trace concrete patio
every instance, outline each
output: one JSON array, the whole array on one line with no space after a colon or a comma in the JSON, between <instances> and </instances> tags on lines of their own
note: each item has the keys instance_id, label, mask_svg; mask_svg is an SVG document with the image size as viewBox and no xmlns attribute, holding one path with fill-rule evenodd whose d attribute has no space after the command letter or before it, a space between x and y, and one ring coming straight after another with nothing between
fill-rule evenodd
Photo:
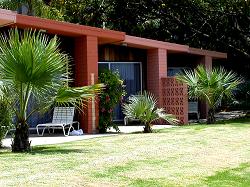
<instances>
[{"instance_id":1,"label":"concrete patio","mask_svg":"<svg viewBox=\"0 0 250 187\"><path fill-rule=\"evenodd\" d=\"M46 134L42 137L40 136L35 135L37 134L32 134L30 135L30 139L32 146L41 145L43 145L56 144L69 142L83 140L95 138L109 136L113 136L118 135L121 133L130 133L138 132L143 131L143 126L119 126L120 131L120 133L116 133L117 132L113 129L110 129L107 134L86 134L79 136L68 136L66 137L61 134L50 134L52 135ZM12 138L7 136L2 142L4 147L11 147ZM167 125L157 125L153 126L153 129L158 129L171 128L175 126Z\"/></svg>"}]
</instances>

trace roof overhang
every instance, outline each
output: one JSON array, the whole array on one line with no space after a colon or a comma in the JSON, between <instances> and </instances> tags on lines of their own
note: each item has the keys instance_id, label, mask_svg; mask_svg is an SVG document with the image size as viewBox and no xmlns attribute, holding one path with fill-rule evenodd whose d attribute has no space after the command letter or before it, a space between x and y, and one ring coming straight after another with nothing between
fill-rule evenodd
<instances>
[{"instance_id":1,"label":"roof overhang","mask_svg":"<svg viewBox=\"0 0 250 187\"><path fill-rule=\"evenodd\" d=\"M0 23L2 26L11 25L11 27L17 27L22 29L31 28L46 31L47 33L60 35L72 37L91 36L94 36L98 38L98 40L99 44L112 43L120 41L123 41L125 38L125 33L116 31L103 29L94 27L86 26L65 22L46 19L37 17L22 15L12 11L1 9L0 10Z\"/></svg>"},{"instance_id":2,"label":"roof overhang","mask_svg":"<svg viewBox=\"0 0 250 187\"><path fill-rule=\"evenodd\" d=\"M167 49L168 51L183 52L188 52L188 48L190 48L186 45L183 45L172 43L160 41L149 39L143 38L127 35L126 34L124 42L123 43L131 47L133 47L145 49L152 49L156 48Z\"/></svg>"},{"instance_id":3,"label":"roof overhang","mask_svg":"<svg viewBox=\"0 0 250 187\"><path fill-rule=\"evenodd\" d=\"M117 43L120 44L125 45L131 47L145 49L153 49L158 48L165 49L170 53L181 53L194 55L203 56L210 56L214 59L225 59L227 58L227 54L225 53L213 51L206 50L195 48L190 47L186 45L177 44L173 43L160 41L149 39L126 35L124 41Z\"/></svg>"},{"instance_id":4,"label":"roof overhang","mask_svg":"<svg viewBox=\"0 0 250 187\"><path fill-rule=\"evenodd\" d=\"M210 56L214 58L215 59L227 59L227 53L225 53L214 51L206 50L202 49L194 48L189 47L189 53L191 54L205 56Z\"/></svg>"},{"instance_id":5,"label":"roof overhang","mask_svg":"<svg viewBox=\"0 0 250 187\"><path fill-rule=\"evenodd\" d=\"M3 26L11 25L16 23L16 12L11 11L3 9L0 9L0 27L5 27Z\"/></svg>"},{"instance_id":6,"label":"roof overhang","mask_svg":"<svg viewBox=\"0 0 250 187\"><path fill-rule=\"evenodd\" d=\"M157 48L166 49L170 53L184 53L193 55L204 56L210 56L215 59L223 59L227 58L227 54L219 52L200 49L190 47L186 45L182 45L173 43L154 40L127 35L123 32L116 31L81 25L58 21L18 14L16 12L3 9L0 9L0 27L8 26L22 28L22 29L31 28L44 31L48 33L72 37L90 36L94 36L98 38L98 44L122 44L131 47L143 49L153 49Z\"/></svg>"}]
</instances>

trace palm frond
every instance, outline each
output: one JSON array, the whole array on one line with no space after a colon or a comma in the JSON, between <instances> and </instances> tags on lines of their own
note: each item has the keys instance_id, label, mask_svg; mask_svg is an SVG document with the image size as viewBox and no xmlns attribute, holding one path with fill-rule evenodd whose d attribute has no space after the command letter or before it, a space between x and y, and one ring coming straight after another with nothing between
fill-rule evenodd
<instances>
[{"instance_id":1,"label":"palm frond","mask_svg":"<svg viewBox=\"0 0 250 187\"><path fill-rule=\"evenodd\" d=\"M104 86L103 84L98 84L94 85L81 87L62 87L59 89L57 94L54 99L57 106L58 105L69 105L74 106L80 109L81 111L81 107L82 107L86 106L86 102L87 102L95 97L95 95L99 94Z\"/></svg>"},{"instance_id":2,"label":"palm frond","mask_svg":"<svg viewBox=\"0 0 250 187\"><path fill-rule=\"evenodd\" d=\"M23 121L27 120L33 112L37 111L46 110L54 104L61 105L73 105L80 108L90 99L100 92L103 86L102 84L73 88L68 87L69 77L69 56L60 51L59 46L59 42L56 36L51 39L47 36L40 32L37 32L33 30L27 30L20 32L16 29L11 29L8 33L0 35L0 78L2 85L0 88L1 93L5 95L9 103L13 108L16 114L17 118ZM31 113L27 114L27 107L27 106L31 97L35 102Z\"/></svg>"},{"instance_id":3,"label":"palm frond","mask_svg":"<svg viewBox=\"0 0 250 187\"><path fill-rule=\"evenodd\" d=\"M189 96L193 98L199 98L207 101L210 107L212 108L216 108L220 103L223 97L225 97L229 99L233 99L233 90L235 90L239 84L243 83L243 79L236 74L231 71L229 72L227 71L223 68L222 67L210 69L206 69L203 65L199 65L194 71L190 70L186 71L184 71L184 75L177 75L177 80L187 84L189 89L188 92Z\"/></svg>"},{"instance_id":4,"label":"palm frond","mask_svg":"<svg viewBox=\"0 0 250 187\"><path fill-rule=\"evenodd\" d=\"M161 119L165 120L171 124L175 124L179 122L178 121L173 115L167 114L165 112L162 108L157 108L157 100L155 96L151 93L144 91L142 94L138 95L132 95L128 98L128 102L122 105L122 109L125 116L132 119L138 119L145 124L153 125L152 124L153 122L159 119Z\"/></svg>"}]
</instances>

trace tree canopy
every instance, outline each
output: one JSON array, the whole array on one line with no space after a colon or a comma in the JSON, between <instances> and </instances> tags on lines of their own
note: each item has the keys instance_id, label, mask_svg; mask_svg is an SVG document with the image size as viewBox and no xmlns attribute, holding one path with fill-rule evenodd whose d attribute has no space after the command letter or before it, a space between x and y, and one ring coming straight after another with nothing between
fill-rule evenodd
<instances>
[{"instance_id":1,"label":"tree canopy","mask_svg":"<svg viewBox=\"0 0 250 187\"><path fill-rule=\"evenodd\" d=\"M50 16L49 10L56 12L60 15L59 18L69 22L123 31L128 34L137 36L189 45L193 47L226 52L229 54L229 61L241 61L246 68L249 68L250 50L250 1L248 0L158 0L128 0L126 1L114 0L27 0L21 0L28 2L41 2L49 8L46 14L39 14L45 18L47 13L49 18L59 19L55 16ZM16 0L1 0L4 1L17 2Z\"/></svg>"},{"instance_id":2,"label":"tree canopy","mask_svg":"<svg viewBox=\"0 0 250 187\"><path fill-rule=\"evenodd\" d=\"M177 1L173 0L130 0L126 1L114 0L88 0L84 1L76 0L51 0L49 4L57 9L62 11L66 21L88 25L100 27L104 26L111 29L124 31L129 34L139 36L166 41L174 42L200 48L230 52L234 56L250 57L250 1L246 0L181 0Z\"/></svg>"}]
</instances>

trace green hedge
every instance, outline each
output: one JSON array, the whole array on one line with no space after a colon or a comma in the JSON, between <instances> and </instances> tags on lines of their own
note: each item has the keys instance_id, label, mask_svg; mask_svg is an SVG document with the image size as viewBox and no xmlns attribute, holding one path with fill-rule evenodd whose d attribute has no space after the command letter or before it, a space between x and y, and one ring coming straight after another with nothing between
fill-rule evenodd
<instances>
[{"instance_id":1,"label":"green hedge","mask_svg":"<svg viewBox=\"0 0 250 187\"><path fill-rule=\"evenodd\" d=\"M2 140L5 136L6 132L12 127L12 117L13 117L10 107L8 105L7 101L5 99L1 98L0 99L0 148L2 145Z\"/></svg>"}]
</instances>

